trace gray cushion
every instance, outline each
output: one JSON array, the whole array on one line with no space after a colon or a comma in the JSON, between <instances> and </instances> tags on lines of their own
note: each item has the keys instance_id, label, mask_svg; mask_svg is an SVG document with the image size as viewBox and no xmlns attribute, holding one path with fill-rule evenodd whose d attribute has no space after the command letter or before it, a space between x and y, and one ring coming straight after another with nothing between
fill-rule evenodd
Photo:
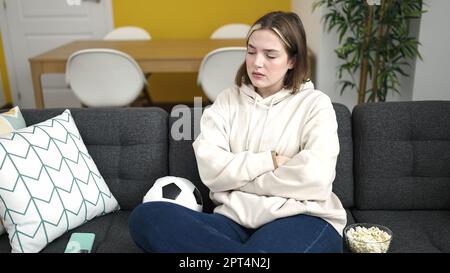
<instances>
[{"instance_id":1,"label":"gray cushion","mask_svg":"<svg viewBox=\"0 0 450 273\"><path fill-rule=\"evenodd\" d=\"M427 210L407 211L384 210L364 211L353 210L352 212L355 219L359 222L377 223L389 227L393 232L393 238L389 252L397 252L406 253L419 252L423 253L450 252L450 218L450 210L440 210L431 211Z\"/></svg>"},{"instance_id":2,"label":"gray cushion","mask_svg":"<svg viewBox=\"0 0 450 273\"><path fill-rule=\"evenodd\" d=\"M352 131L351 114L347 107L338 103L332 103L335 111L338 124L338 134L340 147L340 151L336 166L336 177L333 183L333 191L340 199L345 208L351 208L354 204L354 198L353 193L354 189L353 182L353 150Z\"/></svg>"},{"instance_id":3,"label":"gray cushion","mask_svg":"<svg viewBox=\"0 0 450 273\"><path fill-rule=\"evenodd\" d=\"M357 209L450 209L450 110L450 101L422 101L420 102L389 102L385 103L365 104L355 107L353 111L353 116L355 163L355 192Z\"/></svg>"},{"instance_id":4,"label":"gray cushion","mask_svg":"<svg viewBox=\"0 0 450 273\"><path fill-rule=\"evenodd\" d=\"M128 227L128 220L131 213L130 211L120 211L115 214L111 221L111 224L106 235L103 240L98 242L98 246L95 248L95 252L100 253L142 253L143 251L135 244L130 235Z\"/></svg>"},{"instance_id":5,"label":"gray cushion","mask_svg":"<svg viewBox=\"0 0 450 273\"><path fill-rule=\"evenodd\" d=\"M142 202L142 198L157 178L168 175L168 164L167 113L159 108L101 108L97 109L87 108L71 109L72 115L89 152L113 194L119 202L122 210L130 210ZM28 126L48 119L61 113L65 109L47 109L43 110L23 109L22 112Z\"/></svg>"},{"instance_id":6,"label":"gray cushion","mask_svg":"<svg viewBox=\"0 0 450 273\"><path fill-rule=\"evenodd\" d=\"M133 252L142 252L135 244L128 232L128 219L131 212L118 211L113 213L105 215L106 216L97 217L75 229L69 231L49 244L46 248L41 251L43 253L63 253L70 238L70 235L75 232L90 232L96 234L92 251L97 253L108 252L124 253ZM0 238L0 253L12 252L7 235L2 235Z\"/></svg>"}]
</instances>

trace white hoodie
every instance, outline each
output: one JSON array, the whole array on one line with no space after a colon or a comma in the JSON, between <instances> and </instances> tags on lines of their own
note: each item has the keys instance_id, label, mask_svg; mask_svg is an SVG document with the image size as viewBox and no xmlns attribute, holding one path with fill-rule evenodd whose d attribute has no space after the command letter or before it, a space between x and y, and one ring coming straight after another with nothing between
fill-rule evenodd
<instances>
[{"instance_id":1,"label":"white hoodie","mask_svg":"<svg viewBox=\"0 0 450 273\"><path fill-rule=\"evenodd\" d=\"M342 235L346 222L346 213L339 199L332 191L332 183L335 177L335 170L339 149L336 116L329 97L320 91L316 90L311 82L304 83L298 93L292 94L291 90L284 89L264 99L249 86L236 87L224 90L217 98L213 105L205 110L201 119L201 133L193 144L200 176L203 182L210 190L210 197L217 206L213 211L222 214L247 228L257 228L278 218L301 214L305 214L320 217L331 224ZM270 151L275 151L280 155L290 157L289 161L275 169Z\"/></svg>"}]
</instances>

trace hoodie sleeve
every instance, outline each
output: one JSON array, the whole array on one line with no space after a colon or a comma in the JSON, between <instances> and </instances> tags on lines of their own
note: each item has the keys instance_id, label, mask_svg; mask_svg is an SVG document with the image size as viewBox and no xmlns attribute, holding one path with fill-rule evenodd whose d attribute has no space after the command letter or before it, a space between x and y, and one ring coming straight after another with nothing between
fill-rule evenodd
<instances>
[{"instance_id":1,"label":"hoodie sleeve","mask_svg":"<svg viewBox=\"0 0 450 273\"><path fill-rule=\"evenodd\" d=\"M240 188L264 173L274 170L274 164L272 158L271 151L256 153L248 152L232 153L229 144L229 135L230 129L228 117L228 110L225 103L222 103L224 97L218 98L212 106L206 109L202 115L200 127L201 133L194 142L193 146L197 162L200 177L205 185L213 192L226 191Z\"/></svg>"},{"instance_id":2,"label":"hoodie sleeve","mask_svg":"<svg viewBox=\"0 0 450 273\"><path fill-rule=\"evenodd\" d=\"M335 112L329 98L322 96L312 109L301 133L301 150L287 162L273 171L264 174L256 178L254 181L243 186L240 190L260 195L275 196L300 200L312 200L319 201L328 199L332 191L332 183L335 177L335 171L338 154L340 149L337 131L337 124Z\"/></svg>"}]
</instances>

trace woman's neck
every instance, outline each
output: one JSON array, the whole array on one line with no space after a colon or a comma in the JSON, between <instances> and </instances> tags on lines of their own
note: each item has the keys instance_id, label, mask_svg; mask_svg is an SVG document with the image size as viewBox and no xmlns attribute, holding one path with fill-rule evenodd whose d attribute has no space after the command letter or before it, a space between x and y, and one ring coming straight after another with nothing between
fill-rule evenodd
<instances>
[{"instance_id":1,"label":"woman's neck","mask_svg":"<svg viewBox=\"0 0 450 273\"><path fill-rule=\"evenodd\" d=\"M261 89L255 88L255 91L263 98L269 97L269 96L273 95L282 90L282 88L281 88L277 90L271 90Z\"/></svg>"}]
</instances>

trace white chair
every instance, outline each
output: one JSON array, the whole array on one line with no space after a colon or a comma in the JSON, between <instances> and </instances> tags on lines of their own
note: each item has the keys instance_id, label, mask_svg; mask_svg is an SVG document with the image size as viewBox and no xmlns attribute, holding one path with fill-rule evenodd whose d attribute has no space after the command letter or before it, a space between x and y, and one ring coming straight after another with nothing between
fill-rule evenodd
<instances>
[{"instance_id":1,"label":"white chair","mask_svg":"<svg viewBox=\"0 0 450 273\"><path fill-rule=\"evenodd\" d=\"M85 49L73 53L69 58L66 65L66 82L79 100L87 107L112 107L127 106L137 98L147 82L141 69L134 59L126 53L111 49Z\"/></svg>"},{"instance_id":2,"label":"white chair","mask_svg":"<svg viewBox=\"0 0 450 273\"><path fill-rule=\"evenodd\" d=\"M210 38L213 39L242 39L246 38L247 34L251 27L250 25L237 23L232 23L234 24L227 24L221 27L220 27L213 32Z\"/></svg>"},{"instance_id":3,"label":"white chair","mask_svg":"<svg viewBox=\"0 0 450 273\"><path fill-rule=\"evenodd\" d=\"M246 51L247 51L245 47L223 47L209 52L203 59L200 66L197 82L197 84L201 86L205 94L211 102L215 101L218 94L225 89L234 86L234 82L237 70L245 61Z\"/></svg>"},{"instance_id":4,"label":"white chair","mask_svg":"<svg viewBox=\"0 0 450 273\"><path fill-rule=\"evenodd\" d=\"M103 40L151 40L151 35L144 29L138 27L132 26L126 26L124 27L120 27L113 30L104 36Z\"/></svg>"},{"instance_id":5,"label":"white chair","mask_svg":"<svg viewBox=\"0 0 450 273\"><path fill-rule=\"evenodd\" d=\"M150 34L144 29L139 27L133 26L122 26L124 27L119 27L113 30L106 35L103 39L112 41L127 40L138 40L147 41L152 39ZM148 105L152 105L152 101L149 92L147 84L142 92L147 100ZM144 75L148 80L152 74L148 73Z\"/></svg>"}]
</instances>

